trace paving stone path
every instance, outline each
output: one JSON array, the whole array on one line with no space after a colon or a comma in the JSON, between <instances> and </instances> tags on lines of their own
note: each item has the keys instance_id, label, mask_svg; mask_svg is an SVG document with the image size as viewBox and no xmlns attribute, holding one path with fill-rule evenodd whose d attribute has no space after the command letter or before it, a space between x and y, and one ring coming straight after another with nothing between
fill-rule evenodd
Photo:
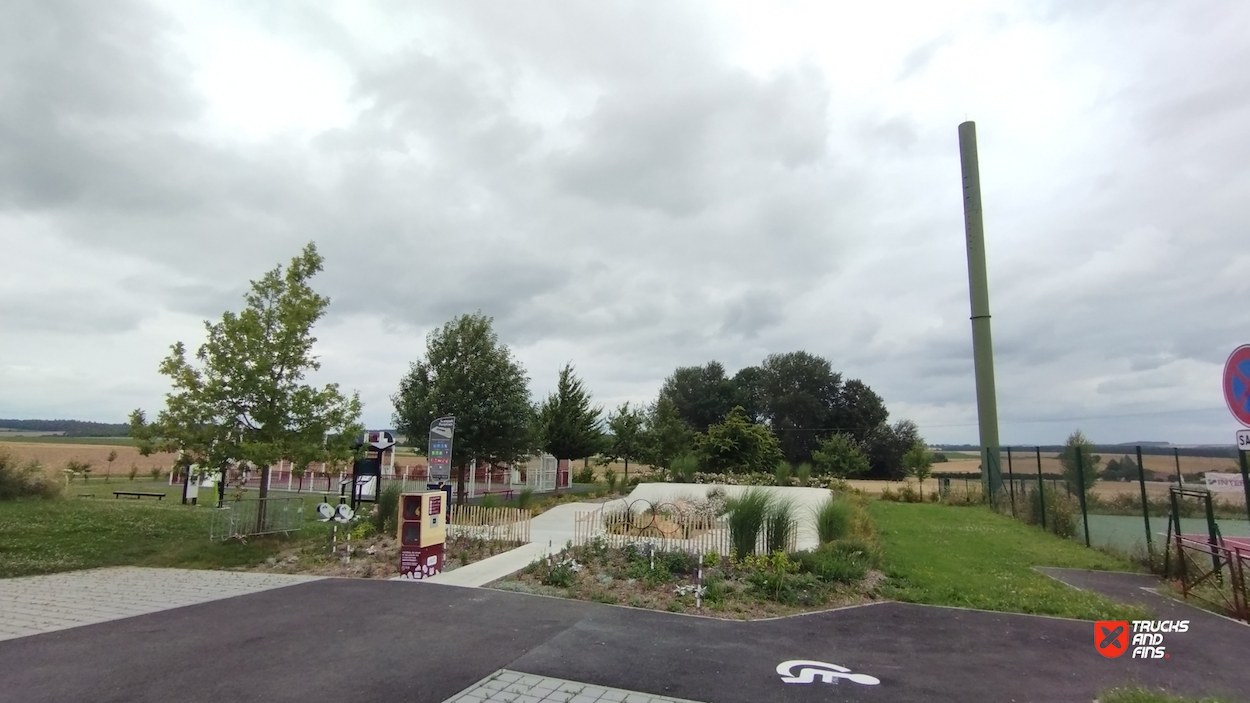
<instances>
[{"instance_id":1,"label":"paving stone path","mask_svg":"<svg viewBox=\"0 0 1250 703\"><path fill-rule=\"evenodd\" d=\"M320 577L195 570L122 567L6 579L0 579L0 640L10 639L145 614L318 580Z\"/></svg>"},{"instance_id":2,"label":"paving stone path","mask_svg":"<svg viewBox=\"0 0 1250 703\"><path fill-rule=\"evenodd\" d=\"M546 676L536 676L505 669L501 669L446 701L446 703L553 703L699 703L691 700L661 696L629 690L594 685Z\"/></svg>"}]
</instances>

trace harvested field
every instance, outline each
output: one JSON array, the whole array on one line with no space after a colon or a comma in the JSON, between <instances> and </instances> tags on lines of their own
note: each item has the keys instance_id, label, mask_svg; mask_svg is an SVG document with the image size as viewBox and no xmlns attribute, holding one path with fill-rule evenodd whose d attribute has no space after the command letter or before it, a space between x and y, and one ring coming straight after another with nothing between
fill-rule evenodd
<instances>
[{"instance_id":1,"label":"harvested field","mask_svg":"<svg viewBox=\"0 0 1250 703\"><path fill-rule=\"evenodd\" d=\"M50 474L59 475L66 463L72 460L89 462L93 468L91 476L96 479L110 473L112 478L125 480L132 464L138 468L139 477L148 476L151 469L158 468L167 472L174 464L177 455L169 453L154 454L147 457L141 456L137 448L128 446L76 444L61 444L7 441L0 443L0 451L8 450L24 462L33 459L38 460ZM107 458L110 453L116 451L116 459L110 467Z\"/></svg>"}]
</instances>

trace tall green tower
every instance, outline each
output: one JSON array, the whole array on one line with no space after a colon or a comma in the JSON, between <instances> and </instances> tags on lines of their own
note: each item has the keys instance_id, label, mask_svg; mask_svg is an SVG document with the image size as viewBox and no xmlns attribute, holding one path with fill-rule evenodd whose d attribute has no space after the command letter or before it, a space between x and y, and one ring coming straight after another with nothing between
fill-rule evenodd
<instances>
[{"instance_id":1,"label":"tall green tower","mask_svg":"<svg viewBox=\"0 0 1250 703\"><path fill-rule=\"evenodd\" d=\"M958 129L963 185L963 200L965 220L974 361L983 486L989 495L995 496L1002 487L1001 460L997 413L985 247L979 169L975 123L968 121L959 125Z\"/></svg>"}]
</instances>

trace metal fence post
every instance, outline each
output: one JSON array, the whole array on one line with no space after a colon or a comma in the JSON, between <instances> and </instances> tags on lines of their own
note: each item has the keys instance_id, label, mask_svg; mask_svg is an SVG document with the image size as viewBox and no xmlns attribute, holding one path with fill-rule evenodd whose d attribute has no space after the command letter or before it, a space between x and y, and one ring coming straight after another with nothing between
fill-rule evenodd
<instances>
[{"instance_id":1,"label":"metal fence post","mask_svg":"<svg viewBox=\"0 0 1250 703\"><path fill-rule=\"evenodd\" d=\"M1250 520L1250 468L1247 460L1246 451L1238 449L1240 470L1243 481L1243 490L1245 497L1247 516Z\"/></svg>"},{"instance_id":2,"label":"metal fence post","mask_svg":"<svg viewBox=\"0 0 1250 703\"><path fill-rule=\"evenodd\" d=\"M1184 487L1184 481L1179 459L1179 449L1174 447L1174 455L1176 472L1178 484L1178 487Z\"/></svg>"},{"instance_id":3,"label":"metal fence post","mask_svg":"<svg viewBox=\"0 0 1250 703\"><path fill-rule=\"evenodd\" d=\"M1037 470L1038 482L1038 495L1041 518L1041 525L1044 530L1046 529L1046 511L1044 491L1044 485L1040 452L1040 447L1036 447Z\"/></svg>"},{"instance_id":4,"label":"metal fence post","mask_svg":"<svg viewBox=\"0 0 1250 703\"><path fill-rule=\"evenodd\" d=\"M1144 523L1145 523L1146 537L1148 555L1153 558L1153 546L1149 515L1149 503L1145 483L1144 466L1142 458L1141 447L1137 445L1136 452L1139 472L1139 482Z\"/></svg>"},{"instance_id":5,"label":"metal fence post","mask_svg":"<svg viewBox=\"0 0 1250 703\"><path fill-rule=\"evenodd\" d=\"M1090 538L1088 524L1088 518L1086 500L1086 489L1084 481L1084 471L1081 447L1078 443L1075 449L1077 467L1078 493L1079 502L1082 514L1083 522L1085 543L1087 547L1090 547Z\"/></svg>"},{"instance_id":6,"label":"metal fence post","mask_svg":"<svg viewBox=\"0 0 1250 703\"><path fill-rule=\"evenodd\" d=\"M1215 573L1217 580L1222 582L1222 575L1218 550L1219 544L1219 534L1213 511L1213 501L1209 491L1205 496L1205 509L1208 526L1208 542L1211 552L1213 573Z\"/></svg>"},{"instance_id":7,"label":"metal fence post","mask_svg":"<svg viewBox=\"0 0 1250 703\"><path fill-rule=\"evenodd\" d=\"M1015 499L1014 492L1014 478L1012 466L1012 460L1011 447L1007 447L1006 449L1008 464L1008 474L1012 517L1016 517Z\"/></svg>"}]
</instances>

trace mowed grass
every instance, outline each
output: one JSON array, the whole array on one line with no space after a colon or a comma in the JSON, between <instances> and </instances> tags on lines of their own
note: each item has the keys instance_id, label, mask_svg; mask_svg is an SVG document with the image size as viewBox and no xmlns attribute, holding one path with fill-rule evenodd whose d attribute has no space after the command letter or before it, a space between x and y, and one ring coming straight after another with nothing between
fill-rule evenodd
<instances>
[{"instance_id":1,"label":"mowed grass","mask_svg":"<svg viewBox=\"0 0 1250 703\"><path fill-rule=\"evenodd\" d=\"M1049 534L1012 518L995 514L987 508L869 501L868 506L880 533L888 582L882 589L885 596L899 601L1086 619L1145 619L1149 617L1144 608L1119 604L1097 594L1071 588L1035 571L1034 566L1045 566L1124 571L1135 570L1130 563Z\"/></svg>"},{"instance_id":2,"label":"mowed grass","mask_svg":"<svg viewBox=\"0 0 1250 703\"><path fill-rule=\"evenodd\" d=\"M1206 697L1198 698L1175 696L1163 691L1141 688L1119 688L1101 693L1097 699L1097 703L1231 703L1231 699Z\"/></svg>"},{"instance_id":3,"label":"mowed grass","mask_svg":"<svg viewBox=\"0 0 1250 703\"><path fill-rule=\"evenodd\" d=\"M323 525L311 521L290 538L280 536L249 539L246 544L236 541L209 541L210 508L183 506L170 497L161 502L153 500L113 499L110 493L108 498L85 499L19 500L0 503L0 578L40 574L97 567L130 565L193 568L232 568L260 563L296 540L316 539Z\"/></svg>"}]
</instances>

